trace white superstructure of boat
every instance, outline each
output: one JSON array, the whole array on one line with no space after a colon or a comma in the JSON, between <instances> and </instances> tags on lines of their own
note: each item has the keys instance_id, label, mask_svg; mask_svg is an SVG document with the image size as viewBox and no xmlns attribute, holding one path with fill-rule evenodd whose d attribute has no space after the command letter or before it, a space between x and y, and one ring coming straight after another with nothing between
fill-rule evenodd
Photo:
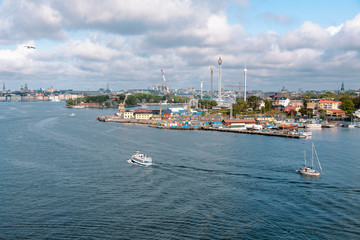
<instances>
[{"instance_id":1,"label":"white superstructure of boat","mask_svg":"<svg viewBox=\"0 0 360 240\"><path fill-rule=\"evenodd\" d=\"M151 157L144 154L139 151L136 151L129 160L130 161L133 163L146 166L152 165L152 159Z\"/></svg>"},{"instance_id":2,"label":"white superstructure of boat","mask_svg":"<svg viewBox=\"0 0 360 240\"><path fill-rule=\"evenodd\" d=\"M309 128L320 128L323 126L321 124L317 123L309 123L304 125L306 126L304 127Z\"/></svg>"}]
</instances>

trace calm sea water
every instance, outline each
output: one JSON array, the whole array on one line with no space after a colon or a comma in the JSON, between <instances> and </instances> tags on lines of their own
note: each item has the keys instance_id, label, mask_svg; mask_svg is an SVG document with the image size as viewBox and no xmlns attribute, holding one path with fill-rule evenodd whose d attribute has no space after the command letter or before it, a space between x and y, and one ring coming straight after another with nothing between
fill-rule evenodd
<instances>
[{"instance_id":1,"label":"calm sea water","mask_svg":"<svg viewBox=\"0 0 360 240\"><path fill-rule=\"evenodd\" d=\"M63 107L64 103L0 103L0 239L206 239L360 239L360 129L337 128L313 131L312 139L301 140L251 135L202 131L181 131L161 130L139 125L126 125L98 122L94 117L113 114L115 110L68 109ZM309 157L312 142L316 145L324 172L320 178L305 178L295 172L303 163L303 151L307 150ZM127 160L135 150L141 150L154 158L155 166L145 167L129 164Z\"/></svg>"}]
</instances>

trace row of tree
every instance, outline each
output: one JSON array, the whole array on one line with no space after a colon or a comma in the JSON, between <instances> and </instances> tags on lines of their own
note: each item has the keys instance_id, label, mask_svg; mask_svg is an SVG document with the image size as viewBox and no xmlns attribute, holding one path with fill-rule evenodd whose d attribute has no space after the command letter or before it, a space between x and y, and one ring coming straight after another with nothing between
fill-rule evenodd
<instances>
[{"instance_id":1,"label":"row of tree","mask_svg":"<svg viewBox=\"0 0 360 240\"><path fill-rule=\"evenodd\" d=\"M128 95L128 96L125 103L126 106L135 106L139 103L158 103L162 102L181 103L185 103L185 102L190 99L184 97L173 95L175 96L171 96L171 100L168 95L159 96L161 95L153 94L136 93L134 94ZM118 95L119 99L118 102L123 102L125 98L126 94L120 94Z\"/></svg>"},{"instance_id":2,"label":"row of tree","mask_svg":"<svg viewBox=\"0 0 360 240\"><path fill-rule=\"evenodd\" d=\"M97 103L101 104L105 102L109 99L109 95L100 95L96 96L86 96L83 98L73 99L69 99L66 101L67 105L76 105L82 103L80 102L89 103Z\"/></svg>"}]
</instances>

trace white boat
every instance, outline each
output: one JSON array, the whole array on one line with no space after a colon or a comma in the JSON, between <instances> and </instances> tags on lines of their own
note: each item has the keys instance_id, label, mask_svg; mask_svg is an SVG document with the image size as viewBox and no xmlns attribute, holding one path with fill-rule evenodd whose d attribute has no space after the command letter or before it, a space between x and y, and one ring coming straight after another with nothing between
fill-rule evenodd
<instances>
[{"instance_id":1,"label":"white boat","mask_svg":"<svg viewBox=\"0 0 360 240\"><path fill-rule=\"evenodd\" d=\"M70 116L73 116L71 117L75 116L75 113L71 113Z\"/></svg>"},{"instance_id":2,"label":"white boat","mask_svg":"<svg viewBox=\"0 0 360 240\"><path fill-rule=\"evenodd\" d=\"M312 142L312 156L311 160L312 164L311 167L307 167L306 164L306 153L304 150L304 162L305 160L304 166L303 166L298 170L296 171L303 175L308 176L320 176L321 171L313 169L314 158L314 154L317 160L319 167L321 170L322 171L321 165L314 145Z\"/></svg>"},{"instance_id":3,"label":"white boat","mask_svg":"<svg viewBox=\"0 0 360 240\"><path fill-rule=\"evenodd\" d=\"M83 105L74 105L73 108L76 109L82 109L86 107Z\"/></svg>"},{"instance_id":4,"label":"white boat","mask_svg":"<svg viewBox=\"0 0 360 240\"><path fill-rule=\"evenodd\" d=\"M308 123L310 124L305 124L305 127L308 128L320 128L323 126L321 124L317 123Z\"/></svg>"},{"instance_id":5,"label":"white boat","mask_svg":"<svg viewBox=\"0 0 360 240\"><path fill-rule=\"evenodd\" d=\"M325 121L322 125L322 128L332 128L336 126L333 124L331 124L326 121L326 123Z\"/></svg>"},{"instance_id":6,"label":"white boat","mask_svg":"<svg viewBox=\"0 0 360 240\"><path fill-rule=\"evenodd\" d=\"M298 134L302 136L304 136L308 138L308 137L312 137L312 132L299 132Z\"/></svg>"},{"instance_id":7,"label":"white boat","mask_svg":"<svg viewBox=\"0 0 360 240\"><path fill-rule=\"evenodd\" d=\"M152 159L151 157L146 155L142 153L139 152L141 151L137 151L132 155L131 159L129 159L130 162L141 165L147 166L152 165Z\"/></svg>"}]
</instances>

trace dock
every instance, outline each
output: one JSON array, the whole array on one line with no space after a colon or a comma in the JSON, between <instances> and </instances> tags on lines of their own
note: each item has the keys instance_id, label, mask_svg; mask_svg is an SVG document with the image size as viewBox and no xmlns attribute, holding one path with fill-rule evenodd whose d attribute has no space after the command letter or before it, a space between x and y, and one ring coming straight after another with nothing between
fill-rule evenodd
<instances>
[{"instance_id":1,"label":"dock","mask_svg":"<svg viewBox=\"0 0 360 240\"><path fill-rule=\"evenodd\" d=\"M251 134L267 136L278 137L292 138L299 139L305 139L307 136L304 135L292 134L289 132L285 133L273 132L265 132L249 130L243 130L227 128L217 128L204 126L194 127L170 127L154 125L149 125L149 127L158 128L158 129L179 130L199 130L212 131L227 132L245 134Z\"/></svg>"}]
</instances>

